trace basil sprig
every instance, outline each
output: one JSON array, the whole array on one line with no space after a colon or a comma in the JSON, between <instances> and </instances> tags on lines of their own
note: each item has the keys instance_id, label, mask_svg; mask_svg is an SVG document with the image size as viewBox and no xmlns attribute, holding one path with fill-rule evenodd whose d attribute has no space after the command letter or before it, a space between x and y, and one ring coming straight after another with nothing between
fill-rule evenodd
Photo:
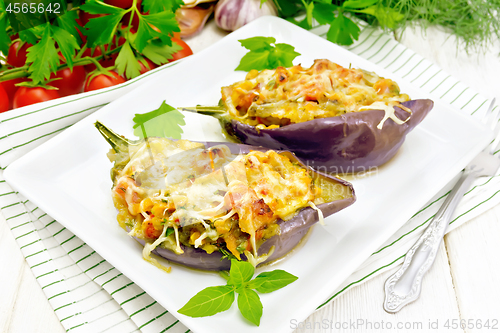
<instances>
[{"instance_id":1,"label":"basil sprig","mask_svg":"<svg viewBox=\"0 0 500 333\"><path fill-rule=\"evenodd\" d=\"M260 293L269 293L280 289L297 280L297 277L283 270L276 270L259 274L256 278L252 279L255 269L252 264L244 261L240 261L232 259L229 275L222 273L220 274L227 279L227 284L222 286L209 287L204 289L191 298L178 312L191 317L200 317L211 316L229 309L234 301L235 297L235 293L238 294L237 304L240 311L243 316L252 323L259 326L263 311L263 307L258 294L254 290L254 289Z\"/></svg>"}]
</instances>

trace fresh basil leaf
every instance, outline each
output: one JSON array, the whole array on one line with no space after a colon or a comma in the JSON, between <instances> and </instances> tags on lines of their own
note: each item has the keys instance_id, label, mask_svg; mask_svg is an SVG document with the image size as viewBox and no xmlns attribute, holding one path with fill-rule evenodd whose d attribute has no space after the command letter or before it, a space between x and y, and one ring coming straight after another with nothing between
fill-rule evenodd
<instances>
[{"instance_id":1,"label":"fresh basil leaf","mask_svg":"<svg viewBox=\"0 0 500 333\"><path fill-rule=\"evenodd\" d=\"M340 45L352 45L353 41L358 39L360 31L360 29L353 21L346 17L341 13L340 13L331 24L329 29L327 33L327 39L332 42L336 43Z\"/></svg>"},{"instance_id":2,"label":"fresh basil leaf","mask_svg":"<svg viewBox=\"0 0 500 333\"><path fill-rule=\"evenodd\" d=\"M132 121L136 124L133 125L135 135L141 138L149 137L153 136L180 139L183 132L181 126L185 126L184 115L174 108L163 101L160 107L156 110L143 114L136 114Z\"/></svg>"},{"instance_id":3,"label":"fresh basil leaf","mask_svg":"<svg viewBox=\"0 0 500 333\"><path fill-rule=\"evenodd\" d=\"M248 262L244 261L239 261L235 259L232 259L231 262L230 272L229 273L230 277L227 284L237 287L243 286L242 285L247 282L250 281L253 276L255 269L253 265Z\"/></svg>"},{"instance_id":4,"label":"fresh basil leaf","mask_svg":"<svg viewBox=\"0 0 500 333\"><path fill-rule=\"evenodd\" d=\"M234 301L234 292L235 288L230 286L218 286L214 287L209 287L204 289L191 298L182 308L177 311L180 313L192 317L198 317L211 316L215 314L229 309Z\"/></svg>"},{"instance_id":5,"label":"fresh basil leaf","mask_svg":"<svg viewBox=\"0 0 500 333\"><path fill-rule=\"evenodd\" d=\"M263 307L259 297L256 292L250 289L246 288L242 288L237 290L238 294L238 300L237 298L238 307L242 315L251 322L259 327L263 311Z\"/></svg>"},{"instance_id":6,"label":"fresh basil leaf","mask_svg":"<svg viewBox=\"0 0 500 333\"><path fill-rule=\"evenodd\" d=\"M299 278L283 270L275 270L270 272L264 272L260 274L253 280L248 283L247 288L251 288L256 290L261 293L269 293L282 288L295 281Z\"/></svg>"}]
</instances>

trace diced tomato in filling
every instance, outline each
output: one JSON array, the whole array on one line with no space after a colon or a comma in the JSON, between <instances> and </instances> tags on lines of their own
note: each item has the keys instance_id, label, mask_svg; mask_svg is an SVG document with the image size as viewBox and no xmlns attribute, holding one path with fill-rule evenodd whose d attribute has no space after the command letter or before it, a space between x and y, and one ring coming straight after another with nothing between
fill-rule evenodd
<instances>
[{"instance_id":1,"label":"diced tomato in filling","mask_svg":"<svg viewBox=\"0 0 500 333\"><path fill-rule=\"evenodd\" d=\"M154 227L153 223L149 222L147 222L147 226L145 230L145 236L148 238L152 239L156 239L161 235L162 231L163 230L159 230Z\"/></svg>"}]
</instances>

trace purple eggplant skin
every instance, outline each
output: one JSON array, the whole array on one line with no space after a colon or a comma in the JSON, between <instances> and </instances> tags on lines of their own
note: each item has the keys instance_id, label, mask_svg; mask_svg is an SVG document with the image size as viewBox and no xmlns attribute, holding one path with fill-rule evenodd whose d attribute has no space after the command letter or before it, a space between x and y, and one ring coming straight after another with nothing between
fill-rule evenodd
<instances>
[{"instance_id":1,"label":"purple eggplant skin","mask_svg":"<svg viewBox=\"0 0 500 333\"><path fill-rule=\"evenodd\" d=\"M271 149L292 151L308 165L314 169L336 174L368 171L372 168L380 166L392 158L404 142L406 135L426 117L433 107L433 101L428 99L419 99L401 103L406 107L412 110L411 118L405 123L398 126L392 119L387 119L381 129L376 128L386 113L382 110L371 110L349 113L335 117L315 119L307 122L293 124L273 129L259 129L232 119L228 121L221 119L221 124L229 136L238 141L246 144L263 146ZM408 119L409 113L395 106L395 114L400 120Z\"/></svg>"},{"instance_id":2,"label":"purple eggplant skin","mask_svg":"<svg viewBox=\"0 0 500 333\"><path fill-rule=\"evenodd\" d=\"M295 216L288 221L278 220L277 222L280 226L280 234L270 238L263 243L258 250L258 255L267 254L273 245L275 247L273 254L265 261L261 264L267 263L283 257L297 246L301 240L307 233L310 227L317 223L319 219L317 211L309 207L303 209ZM221 252L215 252L209 254L203 250L181 245L184 253L180 255L176 254L170 250L158 247L152 252L172 262L193 268L205 270L230 270L230 261L222 256ZM322 212L325 218L349 206L354 203L356 199L354 190L351 184L348 182L330 175L312 170L312 177L319 177L335 186L342 186L346 194L346 198L340 200L324 203L317 206ZM222 142L203 142L207 148L212 146L224 144L228 146L233 154L246 154L253 150L266 151L270 149L242 144ZM303 168L308 168L304 163L293 154L289 152L283 152L293 161L298 162ZM144 245L144 240L133 237L143 245ZM242 254L242 260L247 260Z\"/></svg>"}]
</instances>

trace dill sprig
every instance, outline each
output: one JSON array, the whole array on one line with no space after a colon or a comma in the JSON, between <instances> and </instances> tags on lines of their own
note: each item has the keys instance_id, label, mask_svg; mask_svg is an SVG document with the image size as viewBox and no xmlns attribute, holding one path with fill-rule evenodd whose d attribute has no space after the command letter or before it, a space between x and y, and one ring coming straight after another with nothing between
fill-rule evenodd
<instances>
[{"instance_id":1,"label":"dill sprig","mask_svg":"<svg viewBox=\"0 0 500 333\"><path fill-rule=\"evenodd\" d=\"M424 30L430 26L439 26L458 37L458 42L457 47L463 45L466 50L479 50L485 48L500 37L500 0L382 0L385 6L392 8L405 16L398 23L401 35L406 28L413 26L421 26Z\"/></svg>"}]
</instances>

